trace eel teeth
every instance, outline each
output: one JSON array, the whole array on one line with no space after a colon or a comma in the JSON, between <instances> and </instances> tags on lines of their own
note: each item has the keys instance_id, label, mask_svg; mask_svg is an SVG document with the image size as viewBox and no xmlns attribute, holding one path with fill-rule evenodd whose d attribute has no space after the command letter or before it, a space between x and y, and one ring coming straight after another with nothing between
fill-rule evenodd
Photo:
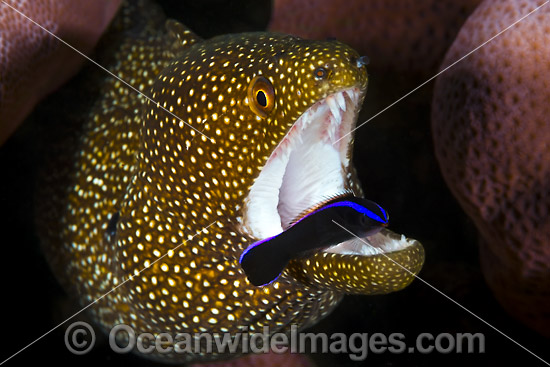
<instances>
[{"instance_id":1,"label":"eel teeth","mask_svg":"<svg viewBox=\"0 0 550 367\"><path fill-rule=\"evenodd\" d=\"M333 116L334 116L334 120L340 120L340 111L341 111L334 97L331 96L326 99L327 104L329 107Z\"/></svg>"},{"instance_id":2,"label":"eel teeth","mask_svg":"<svg viewBox=\"0 0 550 367\"><path fill-rule=\"evenodd\" d=\"M310 122L311 120L311 116L310 110L307 110L301 117L300 119L302 123L301 122L300 129L301 131L305 130L305 129Z\"/></svg>"},{"instance_id":3,"label":"eel teeth","mask_svg":"<svg viewBox=\"0 0 550 367\"><path fill-rule=\"evenodd\" d=\"M337 103L338 101L338 105L339 105L341 110L345 112L346 110L346 103L344 95L344 93L339 93L335 95L336 99Z\"/></svg>"},{"instance_id":4,"label":"eel teeth","mask_svg":"<svg viewBox=\"0 0 550 367\"><path fill-rule=\"evenodd\" d=\"M348 95L354 106L357 103L358 99L358 94L351 90L344 92Z\"/></svg>"}]
</instances>

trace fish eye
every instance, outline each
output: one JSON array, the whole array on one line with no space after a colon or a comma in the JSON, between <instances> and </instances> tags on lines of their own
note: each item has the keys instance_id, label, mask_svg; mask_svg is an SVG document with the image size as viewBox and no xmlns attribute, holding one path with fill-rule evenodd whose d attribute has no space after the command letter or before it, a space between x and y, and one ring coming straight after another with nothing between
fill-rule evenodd
<instances>
[{"instance_id":1,"label":"fish eye","mask_svg":"<svg viewBox=\"0 0 550 367\"><path fill-rule=\"evenodd\" d=\"M248 88L248 99L251 110L260 117L265 118L273 110L275 103L275 91L271 82L266 78L262 76L256 76L251 82Z\"/></svg>"},{"instance_id":2,"label":"fish eye","mask_svg":"<svg viewBox=\"0 0 550 367\"><path fill-rule=\"evenodd\" d=\"M323 67L319 67L314 70L314 76L318 79L325 79L328 75L329 74L327 69Z\"/></svg>"}]
</instances>

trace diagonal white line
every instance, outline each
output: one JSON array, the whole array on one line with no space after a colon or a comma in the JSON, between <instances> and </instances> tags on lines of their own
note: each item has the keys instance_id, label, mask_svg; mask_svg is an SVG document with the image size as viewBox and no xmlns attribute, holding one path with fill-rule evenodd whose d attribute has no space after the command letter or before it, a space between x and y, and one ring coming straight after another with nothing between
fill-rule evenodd
<instances>
[{"instance_id":1,"label":"diagonal white line","mask_svg":"<svg viewBox=\"0 0 550 367\"><path fill-rule=\"evenodd\" d=\"M3 0L0 1L5 5L43 30L59 41L79 54L107 73L121 82L159 107L192 129L212 142L214 142L214 140L184 121L179 117L142 92L101 65L59 37L29 17ZM216 222L212 222L194 235L189 239L176 246L150 264L149 266L142 269L127 279L109 291L93 301L39 337L0 363L2 365L34 344L58 328L62 325L87 309L129 281L142 272L147 269L166 256L170 252L175 250L192 239L201 232L208 228Z\"/></svg>"},{"instance_id":2,"label":"diagonal white line","mask_svg":"<svg viewBox=\"0 0 550 367\"><path fill-rule=\"evenodd\" d=\"M213 139L207 136L162 106L157 102L98 63L26 15L3 0L0 0L4 4L76 52L124 84L180 121L201 135L213 142ZM40 340L58 328L62 325L87 309L147 269L163 258L169 253L175 250L215 223L215 221L202 229L190 238L167 252L149 265L127 279L78 311L6 359L0 363L2 365ZM333 143L335 143L364 125L429 82L473 53L500 35L550 2L549 0L544 3L489 39L461 58L441 71L369 119ZM442 295L502 335L550 367L550 364L510 337L445 294L389 257L387 258ZM366 244L370 246L369 244L338 223L333 220L333 222Z\"/></svg>"},{"instance_id":3,"label":"diagonal white line","mask_svg":"<svg viewBox=\"0 0 550 367\"><path fill-rule=\"evenodd\" d=\"M498 37L523 20L531 15L550 2L550 0L547 1L519 19L514 22L510 25L493 36L460 58L415 88L401 97L385 108L380 111L352 130L341 137L333 143L333 145L337 143L341 140L348 135L352 133L392 107L428 83L472 54L493 40Z\"/></svg>"},{"instance_id":4,"label":"diagonal white line","mask_svg":"<svg viewBox=\"0 0 550 367\"><path fill-rule=\"evenodd\" d=\"M186 148L188 151L195 137L194 135L188 143L186 140ZM204 124L207 120L207 118L204 118L201 122L201 124ZM206 124L201 131L202 133L206 127Z\"/></svg>"},{"instance_id":5,"label":"diagonal white line","mask_svg":"<svg viewBox=\"0 0 550 367\"><path fill-rule=\"evenodd\" d=\"M14 7L7 3L3 0L0 0L2 3L46 32L65 45L73 50L104 71L124 84L128 87L144 97L145 98L156 105L157 107L162 109L178 120L182 122L187 126L193 130L206 138L212 142L214 142L214 140L186 122L182 119L164 107L160 105L160 103L156 101L133 86L110 71L62 39L35 21Z\"/></svg>"},{"instance_id":6,"label":"diagonal white line","mask_svg":"<svg viewBox=\"0 0 550 367\"><path fill-rule=\"evenodd\" d=\"M380 254L384 256L398 266L412 275L417 279L461 308L488 326L499 333L503 336L523 349L550 367L550 363L546 361L524 346L510 337L482 318L441 291L417 275L412 272L408 269L394 260L384 253L380 251ZM337 222L333 220L331 221L349 233L368 246L372 247L376 250L373 246L361 238L356 235L345 227Z\"/></svg>"},{"instance_id":7,"label":"diagonal white line","mask_svg":"<svg viewBox=\"0 0 550 367\"><path fill-rule=\"evenodd\" d=\"M150 265L142 269L133 275L129 275L128 279L125 280L115 287L110 290L87 305L51 329L27 345L16 352L6 359L0 362L0 366L4 364L49 334L61 326L99 301L126 283L131 280L145 270L149 268L173 251L180 247L217 222L216 220L196 233L190 238L181 243L168 251L160 257L154 261L150 263Z\"/></svg>"}]
</instances>

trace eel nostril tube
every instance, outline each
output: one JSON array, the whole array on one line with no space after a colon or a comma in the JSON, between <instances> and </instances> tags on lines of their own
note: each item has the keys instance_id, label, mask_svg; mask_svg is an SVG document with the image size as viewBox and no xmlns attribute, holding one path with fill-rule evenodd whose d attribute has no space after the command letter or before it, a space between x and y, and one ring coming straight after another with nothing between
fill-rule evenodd
<instances>
[{"instance_id":1,"label":"eel nostril tube","mask_svg":"<svg viewBox=\"0 0 550 367\"><path fill-rule=\"evenodd\" d=\"M361 68L360 67L368 65L370 61L368 57L366 56L362 56L357 59L357 67Z\"/></svg>"}]
</instances>

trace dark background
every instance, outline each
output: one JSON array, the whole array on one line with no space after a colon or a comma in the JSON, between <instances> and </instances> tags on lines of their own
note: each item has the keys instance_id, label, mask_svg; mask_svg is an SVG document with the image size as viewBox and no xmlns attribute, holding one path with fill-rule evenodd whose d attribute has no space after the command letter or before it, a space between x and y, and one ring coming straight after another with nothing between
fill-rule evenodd
<instances>
[{"instance_id":1,"label":"dark background","mask_svg":"<svg viewBox=\"0 0 550 367\"><path fill-rule=\"evenodd\" d=\"M433 153L429 122L432 84L429 84L358 130L356 134L355 163L367 197L381 204L390 212L392 230L420 240L426 248L426 263L419 276L424 280L541 357L550 360L549 341L519 324L502 310L483 280L478 261L476 229L449 192L441 176ZM63 294L41 254L33 222L34 169L38 160L37 149L41 127L36 116L30 118L0 150L0 233L1 247L0 278L2 282L0 308L2 314L0 360L7 358L64 320L70 313L63 301ZM517 362L530 366L544 366L537 359L417 279L412 285L400 292L384 296L347 296L337 310L309 331L332 333L404 333L410 344L419 333L484 333L487 351L482 354L370 354L364 362L353 362L344 354L312 355L318 366L417 366L510 365ZM265 29L270 15L270 1L234 1L220 0L196 1L160 1L168 16L179 19L206 39L217 34ZM145 367L156 364L130 355L116 355L99 339L92 352L84 356L74 356L64 347L63 336L68 323L50 333L4 365L15 366L48 360L57 365L118 365L122 363ZM369 68L370 80L369 89L359 123L364 121L406 93L410 85L410 75L389 76ZM372 61L377 55L368 55ZM416 86L425 80L417 80Z\"/></svg>"}]
</instances>

